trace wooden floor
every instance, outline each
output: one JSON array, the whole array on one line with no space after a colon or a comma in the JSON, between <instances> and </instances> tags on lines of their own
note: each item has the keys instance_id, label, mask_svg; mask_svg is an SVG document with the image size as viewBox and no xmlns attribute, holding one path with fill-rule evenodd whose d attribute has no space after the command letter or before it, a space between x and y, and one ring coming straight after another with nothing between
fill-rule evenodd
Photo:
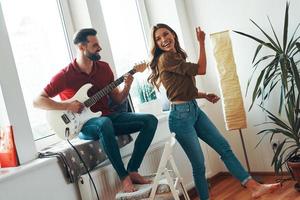
<instances>
[{"instance_id":1,"label":"wooden floor","mask_svg":"<svg viewBox=\"0 0 300 200\"><path fill-rule=\"evenodd\" d=\"M211 188L210 193L212 197L211 200L252 200L250 192L245 188L243 188L237 180L230 176L225 177L221 178L213 184ZM271 194L266 195L258 199L259 200L300 200L300 192L297 192L294 188L295 181L286 181L279 190ZM263 182L266 183L271 183L275 182L275 177L273 176L263 176L265 177L260 177ZM193 198L193 200L199 200L198 196L197 198Z\"/></svg>"}]
</instances>

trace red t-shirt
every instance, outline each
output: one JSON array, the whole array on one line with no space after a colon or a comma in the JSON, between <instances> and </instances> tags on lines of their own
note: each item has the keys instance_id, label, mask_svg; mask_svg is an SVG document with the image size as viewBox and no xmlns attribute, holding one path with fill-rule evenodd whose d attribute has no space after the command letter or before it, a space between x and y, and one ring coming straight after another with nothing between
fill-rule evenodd
<instances>
[{"instance_id":1,"label":"red t-shirt","mask_svg":"<svg viewBox=\"0 0 300 200\"><path fill-rule=\"evenodd\" d=\"M75 60L63 69L52 78L50 83L43 90L48 94L49 97L54 97L57 95L59 95L62 101L63 100L69 99L74 96L79 89L85 84L90 83L94 86L88 90L88 96L91 96L103 88L110 83L114 81L114 76L108 64L104 62L100 61L96 61L94 62L92 71L89 75L85 73L80 70L75 58ZM103 115L107 115L111 113L111 109L109 107L108 102L109 98L107 94L106 96L101 99L95 104L91 108L92 112L102 111Z\"/></svg>"}]
</instances>

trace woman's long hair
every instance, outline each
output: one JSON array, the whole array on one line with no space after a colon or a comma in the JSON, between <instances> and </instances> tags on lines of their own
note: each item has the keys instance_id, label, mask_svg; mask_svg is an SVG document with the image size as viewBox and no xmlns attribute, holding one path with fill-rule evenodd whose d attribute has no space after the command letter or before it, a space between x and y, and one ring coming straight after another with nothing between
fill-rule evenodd
<instances>
[{"instance_id":1,"label":"woman's long hair","mask_svg":"<svg viewBox=\"0 0 300 200\"><path fill-rule=\"evenodd\" d=\"M176 52L180 54L184 60L185 58L186 60L187 55L183 49L181 48L179 43L177 34L176 33L172 28L165 24L160 23L152 27L152 41L151 56L152 58L150 62L151 73L147 80L150 83L158 89L159 89L160 83L159 77L158 62L160 56L163 52L157 45L156 43L155 34L157 30L161 28L165 28L171 32L174 36L175 42L175 46Z\"/></svg>"}]
</instances>

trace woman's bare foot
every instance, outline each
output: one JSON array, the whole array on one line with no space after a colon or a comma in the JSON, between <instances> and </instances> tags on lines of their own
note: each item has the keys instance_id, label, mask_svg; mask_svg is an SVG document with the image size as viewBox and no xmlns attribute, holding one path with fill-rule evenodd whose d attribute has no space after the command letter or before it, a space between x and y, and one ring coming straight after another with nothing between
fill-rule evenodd
<instances>
[{"instance_id":1,"label":"woman's bare foot","mask_svg":"<svg viewBox=\"0 0 300 200\"><path fill-rule=\"evenodd\" d=\"M261 184L252 179L251 179L246 183L246 187L251 190L252 196L254 198L258 198L266 194L268 194L273 192L277 189L281 187L281 185L280 183L270 184Z\"/></svg>"},{"instance_id":2,"label":"woman's bare foot","mask_svg":"<svg viewBox=\"0 0 300 200\"><path fill-rule=\"evenodd\" d=\"M137 184L147 184L151 183L151 180L149 180L140 175L138 172L130 172L129 175L131 179L132 183Z\"/></svg>"},{"instance_id":3,"label":"woman's bare foot","mask_svg":"<svg viewBox=\"0 0 300 200\"><path fill-rule=\"evenodd\" d=\"M134 192L136 191L136 187L135 189L131 180L130 176L127 176L126 178L122 180L123 191L126 193Z\"/></svg>"}]
</instances>

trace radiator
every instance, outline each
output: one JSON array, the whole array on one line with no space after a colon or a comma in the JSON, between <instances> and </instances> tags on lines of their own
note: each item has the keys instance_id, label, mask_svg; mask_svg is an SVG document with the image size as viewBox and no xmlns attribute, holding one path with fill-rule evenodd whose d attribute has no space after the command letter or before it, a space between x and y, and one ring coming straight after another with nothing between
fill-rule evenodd
<instances>
[{"instance_id":1,"label":"radiator","mask_svg":"<svg viewBox=\"0 0 300 200\"><path fill-rule=\"evenodd\" d=\"M108 162L101 165L96 169L90 172L96 186L100 200L114 200L116 193L121 190L121 184L119 179L115 171L109 162ZM166 140L164 140L151 146L146 155L139 170L142 175L147 175L152 174L156 172L159 164L163 149ZM183 179L184 184L187 190L189 190L194 187L194 184L192 174L192 170L189 162L185 154L178 143L175 146L173 153L177 167ZM88 175L86 174L82 176L82 180L78 182L80 193L82 200L97 200L96 194ZM207 162L206 175L208 177L212 176L209 165ZM134 148L130 145L124 146L125 151L129 152ZM130 157L131 156L124 156L123 162L124 162L126 167ZM206 150L204 151L205 156L207 160ZM124 149L122 149L121 153L124 153Z\"/></svg>"},{"instance_id":2,"label":"radiator","mask_svg":"<svg viewBox=\"0 0 300 200\"><path fill-rule=\"evenodd\" d=\"M93 179L96 186L99 197L102 200L114 200L116 193L121 190L121 184L119 179L116 173L111 164L105 163L101 165L96 169L92 170L90 173ZM159 164L164 144L165 143L161 143L155 146L157 147L152 147L147 153L138 172L143 175L147 175L155 173ZM78 182L80 193L82 200L97 200L96 194L91 181L88 174L84 174L79 182ZM126 167L129 160L130 156L126 156L123 160Z\"/></svg>"}]
</instances>

